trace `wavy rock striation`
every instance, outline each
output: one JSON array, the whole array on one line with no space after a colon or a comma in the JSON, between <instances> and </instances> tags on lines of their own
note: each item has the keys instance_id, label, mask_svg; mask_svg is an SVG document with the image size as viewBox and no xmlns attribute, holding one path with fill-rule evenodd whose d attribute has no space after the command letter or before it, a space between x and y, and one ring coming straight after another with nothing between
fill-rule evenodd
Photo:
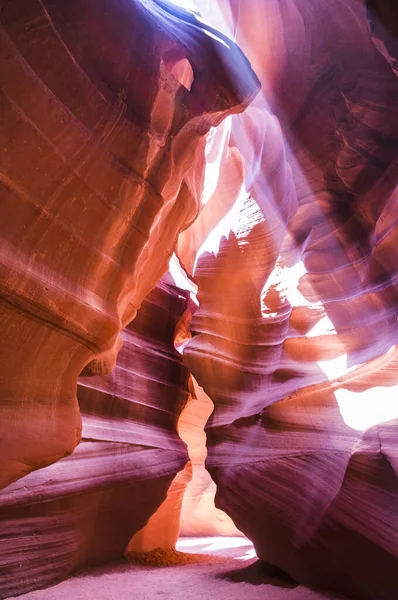
<instances>
[{"instance_id":1,"label":"wavy rock striation","mask_svg":"<svg viewBox=\"0 0 398 600\"><path fill-rule=\"evenodd\" d=\"M204 160L204 135L230 113L241 112L259 90L259 83L242 52L232 41L199 22L195 17L163 0L6 0L0 10L0 125L1 147L0 186L2 213L0 228L0 489L1 597L52 584L78 568L122 556L133 534L140 530L163 501L171 482L188 460L185 445L177 435L177 420L188 397L188 374L173 346L174 330L186 307L186 297L167 279L142 303L166 270L180 232L190 224L199 210L196 189L202 183ZM77 378L81 373L77 399Z\"/></svg>"},{"instance_id":2,"label":"wavy rock striation","mask_svg":"<svg viewBox=\"0 0 398 600\"><path fill-rule=\"evenodd\" d=\"M71 453L81 437L81 420L76 399L76 380L82 369L97 375L114 367L122 328L133 319L142 301L166 270L179 233L195 218L198 208L194 190L202 176L200 170L189 173L196 152L203 152L202 136L230 112L240 112L258 91L258 82L243 54L233 43L198 23L194 17L164 1L130 0L7 0L1 6L0 25L1 162L0 177L2 216L0 231L0 318L2 334L0 346L0 487Z\"/></svg>"},{"instance_id":3,"label":"wavy rock striation","mask_svg":"<svg viewBox=\"0 0 398 600\"><path fill-rule=\"evenodd\" d=\"M0 226L0 451L1 597L53 584L77 568L121 556L127 548L141 550L159 526L159 540L175 536L177 511L188 470L175 478L187 462L186 448L176 432L181 411L192 394L187 367L215 405L207 425L208 468L217 486L217 504L254 543L259 556L303 583L334 589L358 600L395 600L398 587L398 368L398 203L398 141L396 45L392 3L354 0L226 0L197 2L204 12L224 34L164 0L6 0L0 10L1 168L2 222ZM195 276L200 304L189 327L188 295L165 278L144 302L165 270L176 245L180 261ZM205 458L196 429L208 401L188 404L185 425L198 444L192 451L193 471ZM188 532L203 531L203 481L197 469L199 493L186 496L197 514L183 522ZM245 51L263 87L257 98L258 81L236 43ZM210 531L217 530L219 512L210 512ZM170 491L169 497L146 529L145 525ZM173 346L183 348L185 368Z\"/></svg>"},{"instance_id":4,"label":"wavy rock striation","mask_svg":"<svg viewBox=\"0 0 398 600\"><path fill-rule=\"evenodd\" d=\"M217 504L254 543L259 557L283 569L300 582L332 589L362 600L394 600L398 586L398 473L397 469L398 331L398 269L397 242L398 124L396 100L398 83L394 70L374 42L363 3L352 0L271 2L233 0L219 3L226 15L225 24L248 56L262 83L262 91L243 115L233 116L208 140L207 173L217 166L218 182L212 186L198 220L179 239L179 253L183 263L194 271L200 305L191 322L192 338L184 348L184 361L216 407L207 425L208 453L206 464L217 485Z\"/></svg>"},{"instance_id":5,"label":"wavy rock striation","mask_svg":"<svg viewBox=\"0 0 398 600\"><path fill-rule=\"evenodd\" d=\"M0 538L0 598L55 584L79 568L121 557L134 533L142 528L164 499L174 477L184 466L188 458L185 444L177 434L177 420L189 397L188 382L189 375L173 345L174 329L186 306L186 298L177 292L171 278L166 276L144 302L135 319L122 333L123 345L118 357L116 369L109 375L79 378L78 397L83 423L82 441L72 455L52 465L34 472L4 489L0 494L0 521L2 534ZM167 530L167 519L159 525ZM158 541L162 534L158 529Z\"/></svg>"},{"instance_id":6,"label":"wavy rock striation","mask_svg":"<svg viewBox=\"0 0 398 600\"><path fill-rule=\"evenodd\" d=\"M192 468L192 479L188 482L182 501L179 528L180 536L199 537L230 536L238 536L242 535L231 519L226 513L215 506L214 500L216 492L216 486L205 466L206 450L206 436L204 428L208 419L213 411L214 407L210 399L193 379L191 397L180 417L178 430L181 438L186 442Z\"/></svg>"}]
</instances>

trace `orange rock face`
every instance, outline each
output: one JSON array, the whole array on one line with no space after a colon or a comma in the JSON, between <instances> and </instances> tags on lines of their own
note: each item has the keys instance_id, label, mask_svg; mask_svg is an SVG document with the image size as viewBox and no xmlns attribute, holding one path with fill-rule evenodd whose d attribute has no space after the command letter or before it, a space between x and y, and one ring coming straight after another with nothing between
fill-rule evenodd
<instances>
[{"instance_id":1,"label":"orange rock face","mask_svg":"<svg viewBox=\"0 0 398 600\"><path fill-rule=\"evenodd\" d=\"M1 135L0 189L2 218L0 225L0 460L1 566L0 593L2 597L50 584L81 566L122 556L133 534L140 530L162 502L172 481L188 460L186 450L175 430L179 415L187 399L186 385L188 374L173 346L174 327L186 308L186 298L169 283L144 305L132 329L123 330L136 316L145 298L166 271L180 232L192 222L200 209L195 187L200 186L203 174L196 166L204 147L203 137L227 115L242 111L259 90L259 83L244 55L233 42L197 21L195 17L165 2L141 0L59 1L23 0L2 3L0 19L1 53L0 59ZM114 374L117 356L124 341L124 347ZM77 378L82 373L82 377L77 398Z\"/></svg>"},{"instance_id":2,"label":"orange rock face","mask_svg":"<svg viewBox=\"0 0 398 600\"><path fill-rule=\"evenodd\" d=\"M214 134L207 152L207 172L220 163L200 217L179 239L179 256L191 268L198 288L199 306L191 322L192 338L184 348L184 362L216 406L206 426L208 453L206 465L217 485L216 505L231 516L237 526L254 542L258 556L284 570L296 580L338 591L361 600L393 600L398 588L398 493L396 432L398 412L397 327L397 245L398 123L395 100L398 89L396 71L372 32L363 3L347 0L340 2L272 2L232 0L220 3L230 16L224 22L249 58L262 83L262 91L243 115L232 116Z\"/></svg>"},{"instance_id":3,"label":"orange rock face","mask_svg":"<svg viewBox=\"0 0 398 600\"><path fill-rule=\"evenodd\" d=\"M329 588L359 600L395 600L398 587L398 291L398 153L396 8L389 1L335 0L196 0L203 20L163 0L8 0L1 5L0 116L0 190L3 210L0 225L0 512L1 598L50 584L83 566L121 557L127 549L140 552L174 544L180 530L189 535L244 533L254 542L258 556L306 584ZM197 289L198 307L189 289L164 274L174 251Z\"/></svg>"},{"instance_id":4,"label":"orange rock face","mask_svg":"<svg viewBox=\"0 0 398 600\"><path fill-rule=\"evenodd\" d=\"M215 506L216 485L205 468L205 460L207 456L205 426L214 408L212 401L198 385L194 379L192 383L194 389L190 400L181 414L178 429L180 437L186 442L192 468L192 477L188 484L184 494L181 508L180 525L180 536L237 536L242 535L231 519L226 513Z\"/></svg>"},{"instance_id":5,"label":"orange rock face","mask_svg":"<svg viewBox=\"0 0 398 600\"><path fill-rule=\"evenodd\" d=\"M95 374L112 370L120 344L120 331L135 315L144 298L165 271L179 232L193 220L199 207L188 182L201 177L200 173L189 179L188 174L202 136L229 112L242 110L258 89L258 83L241 52L232 43L210 35L191 17L162 3L118 0L57 2L21 1L3 3L1 14L1 182L2 212L0 256L1 312L0 486L5 485L72 452L81 437L81 421L75 392L77 377L83 368ZM244 80L234 76L236 62L246 65Z\"/></svg>"},{"instance_id":6,"label":"orange rock face","mask_svg":"<svg viewBox=\"0 0 398 600\"><path fill-rule=\"evenodd\" d=\"M83 423L82 440L72 455L26 476L3 489L0 495L1 558L0 597L6 597L53 584L80 568L123 556L131 537L141 530L166 497L171 483L188 459L186 448L177 433L178 418L189 397L188 379L189 375L173 345L174 328L186 306L186 299L177 292L170 277L164 277L144 302L135 319L122 333L123 345L118 357L116 369L109 376L80 377L77 394ZM177 536L179 516L176 504L157 529L157 546L166 545L175 521Z\"/></svg>"}]
</instances>

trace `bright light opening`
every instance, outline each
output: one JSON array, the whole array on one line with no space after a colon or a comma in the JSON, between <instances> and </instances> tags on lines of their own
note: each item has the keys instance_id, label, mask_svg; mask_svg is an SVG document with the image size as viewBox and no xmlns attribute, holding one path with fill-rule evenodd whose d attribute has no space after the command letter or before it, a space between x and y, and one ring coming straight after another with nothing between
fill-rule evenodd
<instances>
[{"instance_id":1,"label":"bright light opening","mask_svg":"<svg viewBox=\"0 0 398 600\"><path fill-rule=\"evenodd\" d=\"M217 556L231 558L242 561L251 560L257 557L253 545L251 541L244 537L190 537L188 538L180 538L176 545L176 549L182 552L197 554L208 554L212 556Z\"/></svg>"},{"instance_id":2,"label":"bright light opening","mask_svg":"<svg viewBox=\"0 0 398 600\"><path fill-rule=\"evenodd\" d=\"M230 134L232 122L232 117L227 117L223 123L219 128L211 128L206 140L206 146L205 153L207 160L205 170L205 176L202 196L201 200L203 205L207 203L215 191L218 183L221 164L223 158L225 154L225 146L228 142Z\"/></svg>"},{"instance_id":3,"label":"bright light opening","mask_svg":"<svg viewBox=\"0 0 398 600\"><path fill-rule=\"evenodd\" d=\"M196 11L197 9L195 5L195 0L170 0L171 3L179 7L187 9L187 10Z\"/></svg>"},{"instance_id":4,"label":"bright light opening","mask_svg":"<svg viewBox=\"0 0 398 600\"><path fill-rule=\"evenodd\" d=\"M237 217L249 195L246 191L243 184L240 193L236 201L233 206L223 218L219 222L210 233L198 251L195 262L194 273L197 262L200 256L206 252L212 252L216 257L219 251L222 238L224 237L228 239L230 233L235 231L238 225L238 221Z\"/></svg>"},{"instance_id":5,"label":"bright light opening","mask_svg":"<svg viewBox=\"0 0 398 600\"><path fill-rule=\"evenodd\" d=\"M169 262L169 272L173 279L176 286L183 290L189 291L190 299L197 305L199 305L197 298L198 287L187 275L181 266L177 257L174 252Z\"/></svg>"},{"instance_id":6,"label":"bright light opening","mask_svg":"<svg viewBox=\"0 0 398 600\"><path fill-rule=\"evenodd\" d=\"M363 431L378 424L398 418L398 386L375 386L359 392L353 391L340 386L339 381L347 379L346 387L348 388L350 377L354 378L357 366L349 368L347 362L347 354L343 351L342 354L329 360L317 361L318 366L326 376L329 381L340 387L333 391L344 422L353 429ZM323 308L321 302L311 303L306 300L298 290L299 280L307 272L302 261L290 268L280 268L277 264L266 283L261 295L261 311L264 319L270 319L274 318L279 315L270 311L265 304L267 292L271 286L276 286L279 293L285 296L293 307ZM324 311L319 313L319 319L306 335L307 338L316 338L320 336L332 336L337 334L332 322ZM395 347L392 347L387 354L392 353Z\"/></svg>"}]
</instances>

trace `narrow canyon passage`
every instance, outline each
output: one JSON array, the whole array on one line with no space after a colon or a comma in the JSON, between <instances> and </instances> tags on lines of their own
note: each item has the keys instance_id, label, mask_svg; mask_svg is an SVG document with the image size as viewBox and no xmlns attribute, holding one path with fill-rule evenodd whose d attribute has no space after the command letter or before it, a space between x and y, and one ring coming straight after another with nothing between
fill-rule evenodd
<instances>
[{"instance_id":1,"label":"narrow canyon passage","mask_svg":"<svg viewBox=\"0 0 398 600\"><path fill-rule=\"evenodd\" d=\"M0 4L0 598L132 600L235 600L398 600L398 5L396 0L2 0Z\"/></svg>"},{"instance_id":2,"label":"narrow canyon passage","mask_svg":"<svg viewBox=\"0 0 398 600\"><path fill-rule=\"evenodd\" d=\"M17 598L29 600L85 600L89 599L104 600L134 599L139 600L240 600L244 598L252 600L345 600L344 598L318 590L312 590L295 582L285 574L276 569L265 566L260 567L257 559L253 557L253 547L250 541L243 537L207 538L188 538L180 538L176 549L184 554L185 561L177 565L132 565L125 561L120 561L101 567L84 571L51 588L22 595Z\"/></svg>"}]
</instances>

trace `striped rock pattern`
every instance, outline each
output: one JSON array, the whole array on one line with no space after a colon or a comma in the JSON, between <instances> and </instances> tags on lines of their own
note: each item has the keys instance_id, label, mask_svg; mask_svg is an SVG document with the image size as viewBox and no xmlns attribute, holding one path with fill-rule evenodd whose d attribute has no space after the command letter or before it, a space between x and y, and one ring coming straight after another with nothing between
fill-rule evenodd
<instances>
[{"instance_id":1,"label":"striped rock pattern","mask_svg":"<svg viewBox=\"0 0 398 600\"><path fill-rule=\"evenodd\" d=\"M1 141L0 184L1 205L0 249L0 596L4 597L55 583L79 567L121 557L133 533L139 532L164 499L171 482L188 460L185 445L176 434L177 419L187 399L188 374L173 346L174 328L186 308L186 297L165 279L145 304L141 304L167 269L179 233L192 222L198 211L197 191L203 177L205 134L229 114L242 111L258 91L260 85L246 58L234 43L165 0L5 0L0 9L0 137Z\"/></svg>"},{"instance_id":2,"label":"striped rock pattern","mask_svg":"<svg viewBox=\"0 0 398 600\"><path fill-rule=\"evenodd\" d=\"M390 62L374 41L364 5L354 0L269 2L234 0L219 3L225 17L224 23L246 53L262 83L262 92L242 115L233 116L219 128L209 143L207 171L219 164L217 185L213 185L199 218L179 239L180 259L194 271L200 305L191 322L192 338L184 349L184 362L216 406L207 424L208 468L217 485L216 505L230 515L238 526L254 543L259 557L281 568L298 581L335 590L362 600L394 600L398 586L398 357L398 254L398 123L397 106L398 80Z\"/></svg>"},{"instance_id":3,"label":"striped rock pattern","mask_svg":"<svg viewBox=\"0 0 398 600\"><path fill-rule=\"evenodd\" d=\"M157 286L144 302L135 319L122 333L123 345L118 357L116 369L109 375L79 378L78 397L83 422L82 441L71 456L30 474L8 486L1 492L0 525L0 597L4 598L56 583L77 569L121 557L133 535L142 528L164 499L174 477L184 466L188 458L186 447L177 434L177 419L189 397L188 384L189 375L173 345L174 329L185 308L186 299L177 292L168 275Z\"/></svg>"},{"instance_id":4,"label":"striped rock pattern","mask_svg":"<svg viewBox=\"0 0 398 600\"><path fill-rule=\"evenodd\" d=\"M195 188L203 178L200 168L190 173L196 151L203 154L203 135L230 112L240 112L258 91L258 82L243 55L233 43L212 33L184 11L173 9L169 2L140 0L7 0L2 4L0 19L1 50L0 71L1 117L1 151L0 184L3 214L0 229L0 317L2 336L0 347L0 487L72 452L81 437L81 422L76 396L76 380L82 369L95 374L112 370L121 342L120 331L134 316L142 301L166 270L179 233L194 219L198 209Z\"/></svg>"}]
</instances>

